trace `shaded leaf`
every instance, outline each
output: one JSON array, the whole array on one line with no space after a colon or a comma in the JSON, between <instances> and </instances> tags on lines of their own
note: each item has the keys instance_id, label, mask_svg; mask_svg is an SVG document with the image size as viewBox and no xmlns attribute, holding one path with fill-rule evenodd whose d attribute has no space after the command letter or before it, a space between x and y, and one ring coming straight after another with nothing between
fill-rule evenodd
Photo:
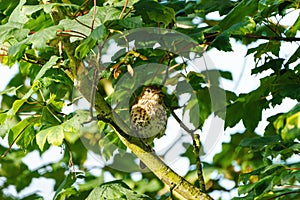
<instances>
[{"instance_id":1,"label":"shaded leaf","mask_svg":"<svg viewBox=\"0 0 300 200\"><path fill-rule=\"evenodd\" d=\"M73 195L78 193L78 192L75 188L71 188L71 187L76 181L76 179L70 172L61 183L57 189L53 198L53 199L62 200L67 198Z\"/></svg>"},{"instance_id":2,"label":"shaded leaf","mask_svg":"<svg viewBox=\"0 0 300 200\"><path fill-rule=\"evenodd\" d=\"M81 59L85 58L90 51L94 48L98 41L99 42L100 42L104 40L107 34L107 31L104 25L101 25L95 29L83 42L76 48L75 53L76 57Z\"/></svg>"},{"instance_id":3,"label":"shaded leaf","mask_svg":"<svg viewBox=\"0 0 300 200\"><path fill-rule=\"evenodd\" d=\"M243 20L244 20L244 17L249 16L250 16L257 11L258 7L258 4L259 0L243 0L229 12L227 16L221 21L220 20L219 26L224 30L228 29L230 27L235 24L237 24Z\"/></svg>"},{"instance_id":4,"label":"shaded leaf","mask_svg":"<svg viewBox=\"0 0 300 200\"><path fill-rule=\"evenodd\" d=\"M146 195L142 194L138 194L130 189L126 184L121 181L114 181L112 182L108 182L101 185L93 189L89 196L88 195L87 200L98 200L111 199L111 200L115 199L122 200L122 199L126 200L128 199L133 200L152 199Z\"/></svg>"},{"instance_id":5,"label":"shaded leaf","mask_svg":"<svg viewBox=\"0 0 300 200\"><path fill-rule=\"evenodd\" d=\"M255 52L254 57L257 59L261 59L261 57L262 55L268 53L266 52L271 52L273 55L278 56L279 56L280 47L281 45L279 41L271 41L273 42L269 42L261 44L256 47L249 49L248 48L247 55L248 55Z\"/></svg>"},{"instance_id":6,"label":"shaded leaf","mask_svg":"<svg viewBox=\"0 0 300 200\"><path fill-rule=\"evenodd\" d=\"M300 53L300 47L298 47L296 51L294 53L288 60L286 64L287 65L288 65L297 61L298 59L299 61Z\"/></svg>"},{"instance_id":7,"label":"shaded leaf","mask_svg":"<svg viewBox=\"0 0 300 200\"><path fill-rule=\"evenodd\" d=\"M280 139L281 138L277 135L271 135L273 136L258 137L250 138L246 138L241 141L240 145L244 147L259 148L265 147L267 145L273 144L277 143Z\"/></svg>"},{"instance_id":8,"label":"shaded leaf","mask_svg":"<svg viewBox=\"0 0 300 200\"><path fill-rule=\"evenodd\" d=\"M273 59L267 62L266 62L262 65L253 69L252 70L252 74L257 74L267 70L272 69L275 73L279 73L279 72L281 69L283 65L283 61L284 63L285 59L280 58L278 59Z\"/></svg>"},{"instance_id":9,"label":"shaded leaf","mask_svg":"<svg viewBox=\"0 0 300 200\"><path fill-rule=\"evenodd\" d=\"M228 51L232 51L232 47L230 43L229 36L230 38L230 34L228 32L224 32L220 34L213 40L213 42L211 44L212 46L217 48L219 50Z\"/></svg>"},{"instance_id":10,"label":"shaded leaf","mask_svg":"<svg viewBox=\"0 0 300 200\"><path fill-rule=\"evenodd\" d=\"M139 1L138 3L134 4L134 6L137 15L141 15L145 23L151 23L155 22L156 24L163 23L166 28L169 24L171 24L175 22L175 13L173 9L169 7L164 6L152 0L145 0L143 1Z\"/></svg>"}]
</instances>

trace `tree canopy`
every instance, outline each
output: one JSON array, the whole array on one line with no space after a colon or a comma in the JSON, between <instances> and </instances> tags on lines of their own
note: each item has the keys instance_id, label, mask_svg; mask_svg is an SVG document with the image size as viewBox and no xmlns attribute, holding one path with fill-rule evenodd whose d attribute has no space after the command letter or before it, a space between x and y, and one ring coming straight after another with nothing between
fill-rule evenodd
<instances>
[{"instance_id":1,"label":"tree canopy","mask_svg":"<svg viewBox=\"0 0 300 200\"><path fill-rule=\"evenodd\" d=\"M292 13L299 13L300 2L296 0L216 0L188 1L172 0L168 1L140 0L0 0L0 68L10 68L14 66L19 68L1 93L0 126L0 168L0 199L43 199L37 188L28 187L35 179L44 178L54 180L54 199L211 199L215 193L222 194L238 191L234 199L300 199L299 171L300 131L300 107L298 103L288 112L271 115L263 134L256 133L263 111L281 104L284 99L300 100L299 58L300 47L283 57L280 53L285 43L299 45L300 15L288 25L280 23ZM169 119L165 147L155 153L149 151L149 147L133 136L128 113L129 108L143 85L156 84L163 86L164 100ZM221 79L232 80L231 68L222 71L209 66L204 54L212 49L230 52L235 41L249 48L246 56L252 55L255 62L251 72L253 76L260 75L260 86L252 91L238 94L221 85ZM222 129L231 128L242 122L245 132L233 133L229 142L222 144L222 151L215 155L212 162L200 161L205 145L201 138L204 124L213 116L223 120ZM61 147L61 154L51 156L62 158L57 162L48 162L32 170L24 161L30 154L37 152L43 157L53 146ZM174 156L188 160L188 165L185 173L170 169ZM90 155L101 156L101 167L87 165ZM139 169L137 158L143 161L147 167L146 171ZM233 185L230 189L224 185L229 180ZM31 190L24 195L19 195L24 189ZM220 15L218 19L210 18L211 14ZM100 173L92 173L96 167Z\"/></svg>"}]
</instances>

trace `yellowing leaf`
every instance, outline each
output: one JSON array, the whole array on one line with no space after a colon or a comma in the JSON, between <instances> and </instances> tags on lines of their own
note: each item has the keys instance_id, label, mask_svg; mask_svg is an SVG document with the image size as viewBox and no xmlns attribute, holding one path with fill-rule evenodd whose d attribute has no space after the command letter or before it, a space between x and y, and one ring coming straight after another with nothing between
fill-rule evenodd
<instances>
[{"instance_id":1,"label":"yellowing leaf","mask_svg":"<svg viewBox=\"0 0 300 200\"><path fill-rule=\"evenodd\" d=\"M130 75L133 76L134 72L133 69L130 64L127 64L127 70Z\"/></svg>"},{"instance_id":2,"label":"yellowing leaf","mask_svg":"<svg viewBox=\"0 0 300 200\"><path fill-rule=\"evenodd\" d=\"M48 144L52 144L56 146L60 146L62 144L64 137L63 127L62 126L58 126L56 127L52 127L52 129L48 130L48 132L47 141L50 143Z\"/></svg>"},{"instance_id":3,"label":"yellowing leaf","mask_svg":"<svg viewBox=\"0 0 300 200\"><path fill-rule=\"evenodd\" d=\"M39 132L36 136L36 141L41 151L43 151L44 146L47 140L49 143L50 144L54 144L52 145L58 146L62 144L64 137L63 127L60 125L58 126L54 126L43 130Z\"/></svg>"}]
</instances>

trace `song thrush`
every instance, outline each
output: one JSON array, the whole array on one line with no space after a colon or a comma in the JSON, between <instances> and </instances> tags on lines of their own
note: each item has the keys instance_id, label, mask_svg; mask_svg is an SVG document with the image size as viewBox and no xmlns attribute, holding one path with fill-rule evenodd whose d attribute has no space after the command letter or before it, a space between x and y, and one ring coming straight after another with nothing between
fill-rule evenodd
<instances>
[{"instance_id":1,"label":"song thrush","mask_svg":"<svg viewBox=\"0 0 300 200\"><path fill-rule=\"evenodd\" d=\"M161 88L157 86L145 86L133 105L132 105L130 114L131 122L131 127L134 134L150 148L150 146L155 138L159 138L163 136L165 132L167 121L167 114L164 106L163 99L163 94ZM143 162L139 165L143 168Z\"/></svg>"}]
</instances>

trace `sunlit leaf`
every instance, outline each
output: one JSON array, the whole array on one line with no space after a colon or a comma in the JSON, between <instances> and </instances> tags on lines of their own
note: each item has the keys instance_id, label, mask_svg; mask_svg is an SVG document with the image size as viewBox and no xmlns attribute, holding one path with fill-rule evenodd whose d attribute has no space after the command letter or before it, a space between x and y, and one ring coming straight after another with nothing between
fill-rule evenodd
<instances>
[{"instance_id":1,"label":"sunlit leaf","mask_svg":"<svg viewBox=\"0 0 300 200\"><path fill-rule=\"evenodd\" d=\"M16 95L16 91L23 86L19 86L17 87L12 87L7 89L0 92L0 95L6 94L9 95Z\"/></svg>"},{"instance_id":2,"label":"sunlit leaf","mask_svg":"<svg viewBox=\"0 0 300 200\"><path fill-rule=\"evenodd\" d=\"M11 14L9 18L9 22L14 22L25 23L28 19L24 13L22 13L22 8L23 6L26 2L26 0L20 0L18 5Z\"/></svg>"},{"instance_id":3,"label":"sunlit leaf","mask_svg":"<svg viewBox=\"0 0 300 200\"><path fill-rule=\"evenodd\" d=\"M9 135L8 140L9 138L9 142L11 145L14 141L24 149L26 149L30 143L31 143L34 138L34 131L33 127L36 122L39 118L34 117L30 117L21 121L10 129Z\"/></svg>"},{"instance_id":4,"label":"sunlit leaf","mask_svg":"<svg viewBox=\"0 0 300 200\"><path fill-rule=\"evenodd\" d=\"M48 128L41 131L37 133L36 137L36 141L41 151L43 151L46 141L48 141L49 144L54 144L52 145L58 146L62 144L64 137L63 127L61 126L55 126Z\"/></svg>"}]
</instances>

